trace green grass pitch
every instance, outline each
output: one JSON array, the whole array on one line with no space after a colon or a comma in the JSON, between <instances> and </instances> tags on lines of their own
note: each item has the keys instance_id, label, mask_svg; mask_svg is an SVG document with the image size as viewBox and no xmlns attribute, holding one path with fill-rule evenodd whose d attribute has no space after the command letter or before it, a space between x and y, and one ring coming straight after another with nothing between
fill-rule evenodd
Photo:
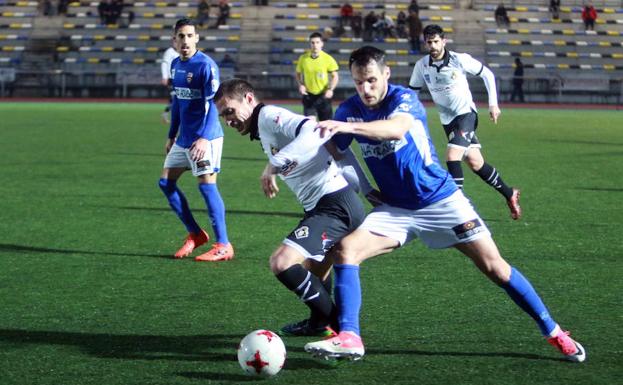
<instances>
[{"instance_id":1,"label":"green grass pitch","mask_svg":"<svg viewBox=\"0 0 623 385\"><path fill-rule=\"evenodd\" d=\"M302 211L284 184L277 199L267 200L261 193L258 179L266 160L257 144L227 128L219 185L228 211L228 230L237 252L232 262L209 264L169 258L185 236L183 227L172 213L157 185L163 161L167 128L159 120L162 104L0 103L0 174L0 385L38 385L231 384L257 381L242 374L236 359L236 345L247 332L260 328L276 330L285 323L306 317L306 308L269 273L268 256L298 221ZM588 361L581 365L568 363L540 337L535 324L455 250L430 251L416 241L393 253L370 260L362 266L363 305L361 322L367 353L362 362L331 364L312 358L303 351L306 338L284 338L289 353L285 368L270 384L620 384L623 373L622 344L623 243L620 234L623 223L623 114L613 111L505 109L497 127L490 123L482 109L479 133L486 159L500 170L505 181L521 188L524 219L512 222L503 199L471 173L466 172L466 192L492 230L504 256L530 278L553 314L587 348ZM180 183L199 221L209 228L204 205L191 175L185 175ZM429 109L429 126L440 155L446 145L435 109Z\"/></svg>"}]
</instances>

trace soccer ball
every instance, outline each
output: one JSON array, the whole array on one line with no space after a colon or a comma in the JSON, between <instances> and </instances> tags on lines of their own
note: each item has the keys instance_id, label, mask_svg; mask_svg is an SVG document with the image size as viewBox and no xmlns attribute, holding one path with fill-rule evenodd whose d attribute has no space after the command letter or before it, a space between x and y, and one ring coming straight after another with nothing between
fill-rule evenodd
<instances>
[{"instance_id":1,"label":"soccer ball","mask_svg":"<svg viewBox=\"0 0 623 385\"><path fill-rule=\"evenodd\" d=\"M278 335L268 330L255 330L244 337L240 343L237 352L238 360L241 367L247 374L258 376L268 377L276 375L283 367L286 359L286 350L283 342Z\"/></svg>"}]
</instances>

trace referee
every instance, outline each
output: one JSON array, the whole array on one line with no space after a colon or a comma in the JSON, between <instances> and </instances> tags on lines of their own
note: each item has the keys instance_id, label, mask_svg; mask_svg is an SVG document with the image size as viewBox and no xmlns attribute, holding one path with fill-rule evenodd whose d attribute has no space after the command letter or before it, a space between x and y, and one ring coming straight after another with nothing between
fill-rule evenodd
<instances>
[{"instance_id":1,"label":"referee","mask_svg":"<svg viewBox=\"0 0 623 385\"><path fill-rule=\"evenodd\" d=\"M317 114L319 121L332 119L333 113L331 102L334 92L339 80L338 73L338 65L334 58L322 50L324 44L321 33L315 32L309 36L310 50L300 56L296 68L296 78L299 85L299 91L302 96L303 112L304 116L311 116Z\"/></svg>"}]
</instances>

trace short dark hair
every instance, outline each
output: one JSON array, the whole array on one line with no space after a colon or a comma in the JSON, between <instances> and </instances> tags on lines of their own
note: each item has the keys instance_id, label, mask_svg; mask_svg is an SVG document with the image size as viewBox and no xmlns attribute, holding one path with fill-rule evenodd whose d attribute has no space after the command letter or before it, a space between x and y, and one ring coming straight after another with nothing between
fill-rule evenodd
<instances>
[{"instance_id":1,"label":"short dark hair","mask_svg":"<svg viewBox=\"0 0 623 385\"><path fill-rule=\"evenodd\" d=\"M429 37L433 37L438 34L440 38L445 38L445 34L443 30L443 28L438 25L434 24L431 24L426 26L423 30L423 36L425 40Z\"/></svg>"},{"instance_id":2,"label":"short dark hair","mask_svg":"<svg viewBox=\"0 0 623 385\"><path fill-rule=\"evenodd\" d=\"M231 99L243 99L246 94L250 92L255 94L255 90L251 84L245 80L237 78L233 78L225 81L221 83L214 97L214 101L216 102L226 96Z\"/></svg>"},{"instance_id":3,"label":"short dark hair","mask_svg":"<svg viewBox=\"0 0 623 385\"><path fill-rule=\"evenodd\" d=\"M375 61L380 67L386 66L385 59L385 52L382 50L372 46L363 46L353 51L350 56L349 61L349 69L354 65L361 67L367 66L371 61Z\"/></svg>"},{"instance_id":4,"label":"short dark hair","mask_svg":"<svg viewBox=\"0 0 623 385\"><path fill-rule=\"evenodd\" d=\"M174 34L177 34L178 30L183 27L186 26L191 26L195 28L196 31L196 24L194 20L189 18L182 18L176 21L174 28Z\"/></svg>"},{"instance_id":5,"label":"short dark hair","mask_svg":"<svg viewBox=\"0 0 623 385\"><path fill-rule=\"evenodd\" d=\"M314 32L310 34L309 39L310 40L314 38L318 38L322 39L323 38L321 33L319 32Z\"/></svg>"}]
</instances>

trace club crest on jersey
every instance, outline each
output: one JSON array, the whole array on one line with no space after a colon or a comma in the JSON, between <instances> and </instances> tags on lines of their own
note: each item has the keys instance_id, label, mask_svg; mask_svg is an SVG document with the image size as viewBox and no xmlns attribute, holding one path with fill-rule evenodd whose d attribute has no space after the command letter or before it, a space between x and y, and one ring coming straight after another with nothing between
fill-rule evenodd
<instances>
[{"instance_id":1,"label":"club crest on jersey","mask_svg":"<svg viewBox=\"0 0 623 385\"><path fill-rule=\"evenodd\" d=\"M295 230L294 234L297 239L307 238L309 235L309 230L308 226L303 226Z\"/></svg>"},{"instance_id":2,"label":"club crest on jersey","mask_svg":"<svg viewBox=\"0 0 623 385\"><path fill-rule=\"evenodd\" d=\"M486 230L478 218L471 220L457 226L453 227L453 230L458 239L462 240L470 237L474 235L485 231Z\"/></svg>"},{"instance_id":3,"label":"club crest on jersey","mask_svg":"<svg viewBox=\"0 0 623 385\"><path fill-rule=\"evenodd\" d=\"M322 245L323 250L325 253L329 251L333 246L334 245L334 241L332 239L328 238L328 236L326 232L321 233Z\"/></svg>"},{"instance_id":4,"label":"club crest on jersey","mask_svg":"<svg viewBox=\"0 0 623 385\"><path fill-rule=\"evenodd\" d=\"M274 156L275 155L281 150L273 146L271 146L270 150L272 155Z\"/></svg>"},{"instance_id":5,"label":"club crest on jersey","mask_svg":"<svg viewBox=\"0 0 623 385\"><path fill-rule=\"evenodd\" d=\"M188 83L190 84L193 78L193 74L192 72L188 72L186 75L187 84Z\"/></svg>"},{"instance_id":6,"label":"club crest on jersey","mask_svg":"<svg viewBox=\"0 0 623 385\"><path fill-rule=\"evenodd\" d=\"M401 103L397 108L398 111L405 112L409 112L410 110L410 105L407 103Z\"/></svg>"},{"instance_id":7,"label":"club crest on jersey","mask_svg":"<svg viewBox=\"0 0 623 385\"><path fill-rule=\"evenodd\" d=\"M451 77L452 80L454 80L458 77L458 73L455 71L453 71Z\"/></svg>"}]
</instances>

